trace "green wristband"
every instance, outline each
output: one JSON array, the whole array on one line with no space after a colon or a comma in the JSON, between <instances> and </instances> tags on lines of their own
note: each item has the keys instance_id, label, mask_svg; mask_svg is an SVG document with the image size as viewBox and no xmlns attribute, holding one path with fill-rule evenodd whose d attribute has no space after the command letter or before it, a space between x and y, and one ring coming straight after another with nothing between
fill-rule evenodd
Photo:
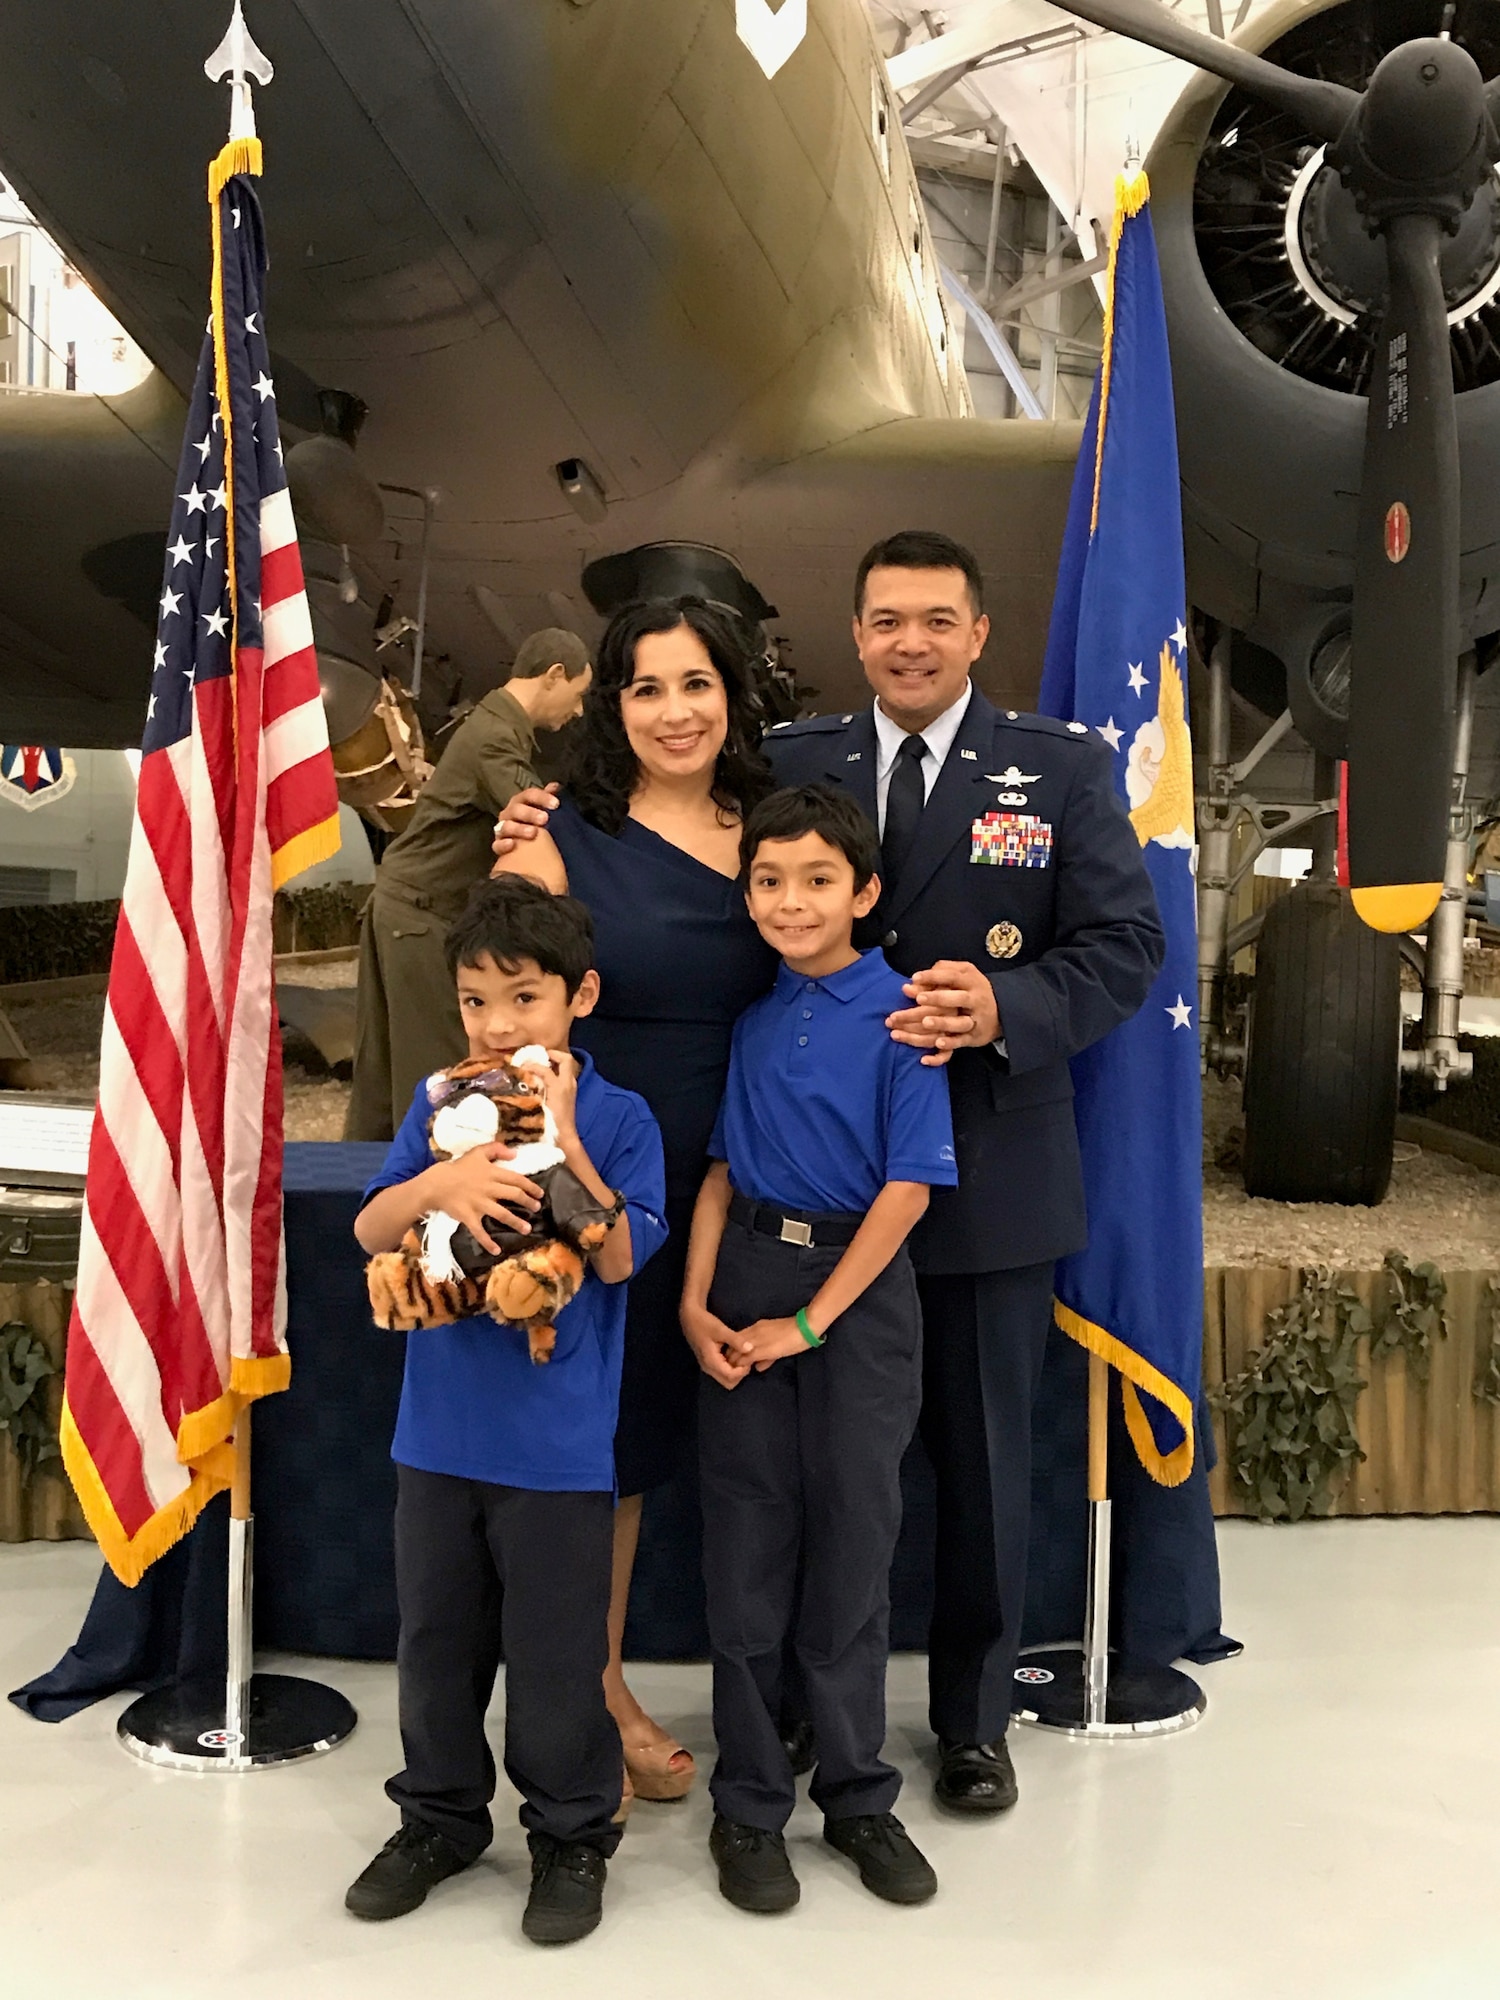
<instances>
[{"instance_id":1,"label":"green wristband","mask_svg":"<svg viewBox=\"0 0 1500 2000\"><path fill-rule=\"evenodd\" d=\"M818 1348L825 1343L826 1335L818 1335L812 1328L807 1316L807 1312L804 1307L795 1314L795 1323L802 1337L809 1347Z\"/></svg>"}]
</instances>

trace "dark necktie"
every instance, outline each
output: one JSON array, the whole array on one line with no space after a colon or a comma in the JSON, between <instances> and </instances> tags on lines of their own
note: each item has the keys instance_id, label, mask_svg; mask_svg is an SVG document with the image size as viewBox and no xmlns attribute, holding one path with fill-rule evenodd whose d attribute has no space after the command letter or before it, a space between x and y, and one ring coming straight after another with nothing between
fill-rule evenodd
<instances>
[{"instance_id":1,"label":"dark necktie","mask_svg":"<svg viewBox=\"0 0 1500 2000\"><path fill-rule=\"evenodd\" d=\"M904 737L890 778L886 801L885 824L881 843L885 888L890 889L896 885L907 860L917 832L925 801L922 762L926 747L921 735L912 734Z\"/></svg>"}]
</instances>

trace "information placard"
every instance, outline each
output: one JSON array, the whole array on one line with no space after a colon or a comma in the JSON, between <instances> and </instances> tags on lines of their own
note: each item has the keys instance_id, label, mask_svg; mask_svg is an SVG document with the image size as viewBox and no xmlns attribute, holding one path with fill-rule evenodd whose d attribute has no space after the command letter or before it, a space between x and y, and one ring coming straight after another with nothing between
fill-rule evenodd
<instances>
[{"instance_id":1,"label":"information placard","mask_svg":"<svg viewBox=\"0 0 1500 2000\"><path fill-rule=\"evenodd\" d=\"M84 1185L94 1105L84 1102L23 1092L0 1092L0 1179L21 1185L79 1189Z\"/></svg>"}]
</instances>

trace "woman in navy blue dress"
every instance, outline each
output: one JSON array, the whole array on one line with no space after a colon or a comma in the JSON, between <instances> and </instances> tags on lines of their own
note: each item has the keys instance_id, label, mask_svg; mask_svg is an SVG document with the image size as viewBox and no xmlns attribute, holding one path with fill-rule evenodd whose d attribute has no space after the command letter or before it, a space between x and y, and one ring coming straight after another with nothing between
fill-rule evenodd
<instances>
[{"instance_id":1,"label":"woman in navy blue dress","mask_svg":"<svg viewBox=\"0 0 1500 2000\"><path fill-rule=\"evenodd\" d=\"M619 1504L607 1695L624 1741L628 1773L638 1797L680 1798L693 1782L693 1760L637 1703L623 1680L621 1643L644 1492L670 1479L680 1463L696 1397L697 1364L680 1330L678 1310L692 1207L707 1165L707 1148L726 1073L735 1018L773 981L776 961L750 922L738 878L740 818L774 787L748 691L748 663L735 621L698 598L628 605L603 635L563 795L526 791L507 806L497 845L501 868L530 875L585 902L594 920L601 1003L574 1031L605 1077L644 1096L661 1126L666 1159L669 1241L630 1284L616 1459Z\"/></svg>"}]
</instances>

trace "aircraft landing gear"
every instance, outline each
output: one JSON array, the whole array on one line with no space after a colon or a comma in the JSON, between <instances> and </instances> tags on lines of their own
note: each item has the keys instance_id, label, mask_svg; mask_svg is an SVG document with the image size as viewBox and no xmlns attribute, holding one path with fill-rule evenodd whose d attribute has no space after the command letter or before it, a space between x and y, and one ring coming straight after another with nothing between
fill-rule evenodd
<instances>
[{"instance_id":1,"label":"aircraft landing gear","mask_svg":"<svg viewBox=\"0 0 1500 2000\"><path fill-rule=\"evenodd\" d=\"M1230 760L1229 634L1222 632L1209 656L1208 789L1198 802L1199 999L1204 1071L1244 1077L1246 1192L1279 1200L1377 1204L1388 1189L1401 1073L1423 1073L1441 1089L1472 1072L1472 1057L1457 1047L1470 850L1476 815L1465 797L1474 705L1475 663L1471 653L1460 662L1452 805L1444 895L1422 944L1373 932L1360 922L1336 880L1337 781L1334 761L1315 756L1315 803L1292 805L1262 803L1243 789L1247 776L1292 727L1289 712L1276 719L1238 765ZM1305 829L1314 851L1310 875L1269 908L1230 928L1231 899L1261 852ZM1400 958L1420 969L1424 990L1422 1046L1402 1051L1400 1034ZM1244 1007L1231 1006L1227 975L1237 952L1256 945L1255 989ZM1244 818L1254 835L1235 857L1235 836Z\"/></svg>"}]
</instances>

